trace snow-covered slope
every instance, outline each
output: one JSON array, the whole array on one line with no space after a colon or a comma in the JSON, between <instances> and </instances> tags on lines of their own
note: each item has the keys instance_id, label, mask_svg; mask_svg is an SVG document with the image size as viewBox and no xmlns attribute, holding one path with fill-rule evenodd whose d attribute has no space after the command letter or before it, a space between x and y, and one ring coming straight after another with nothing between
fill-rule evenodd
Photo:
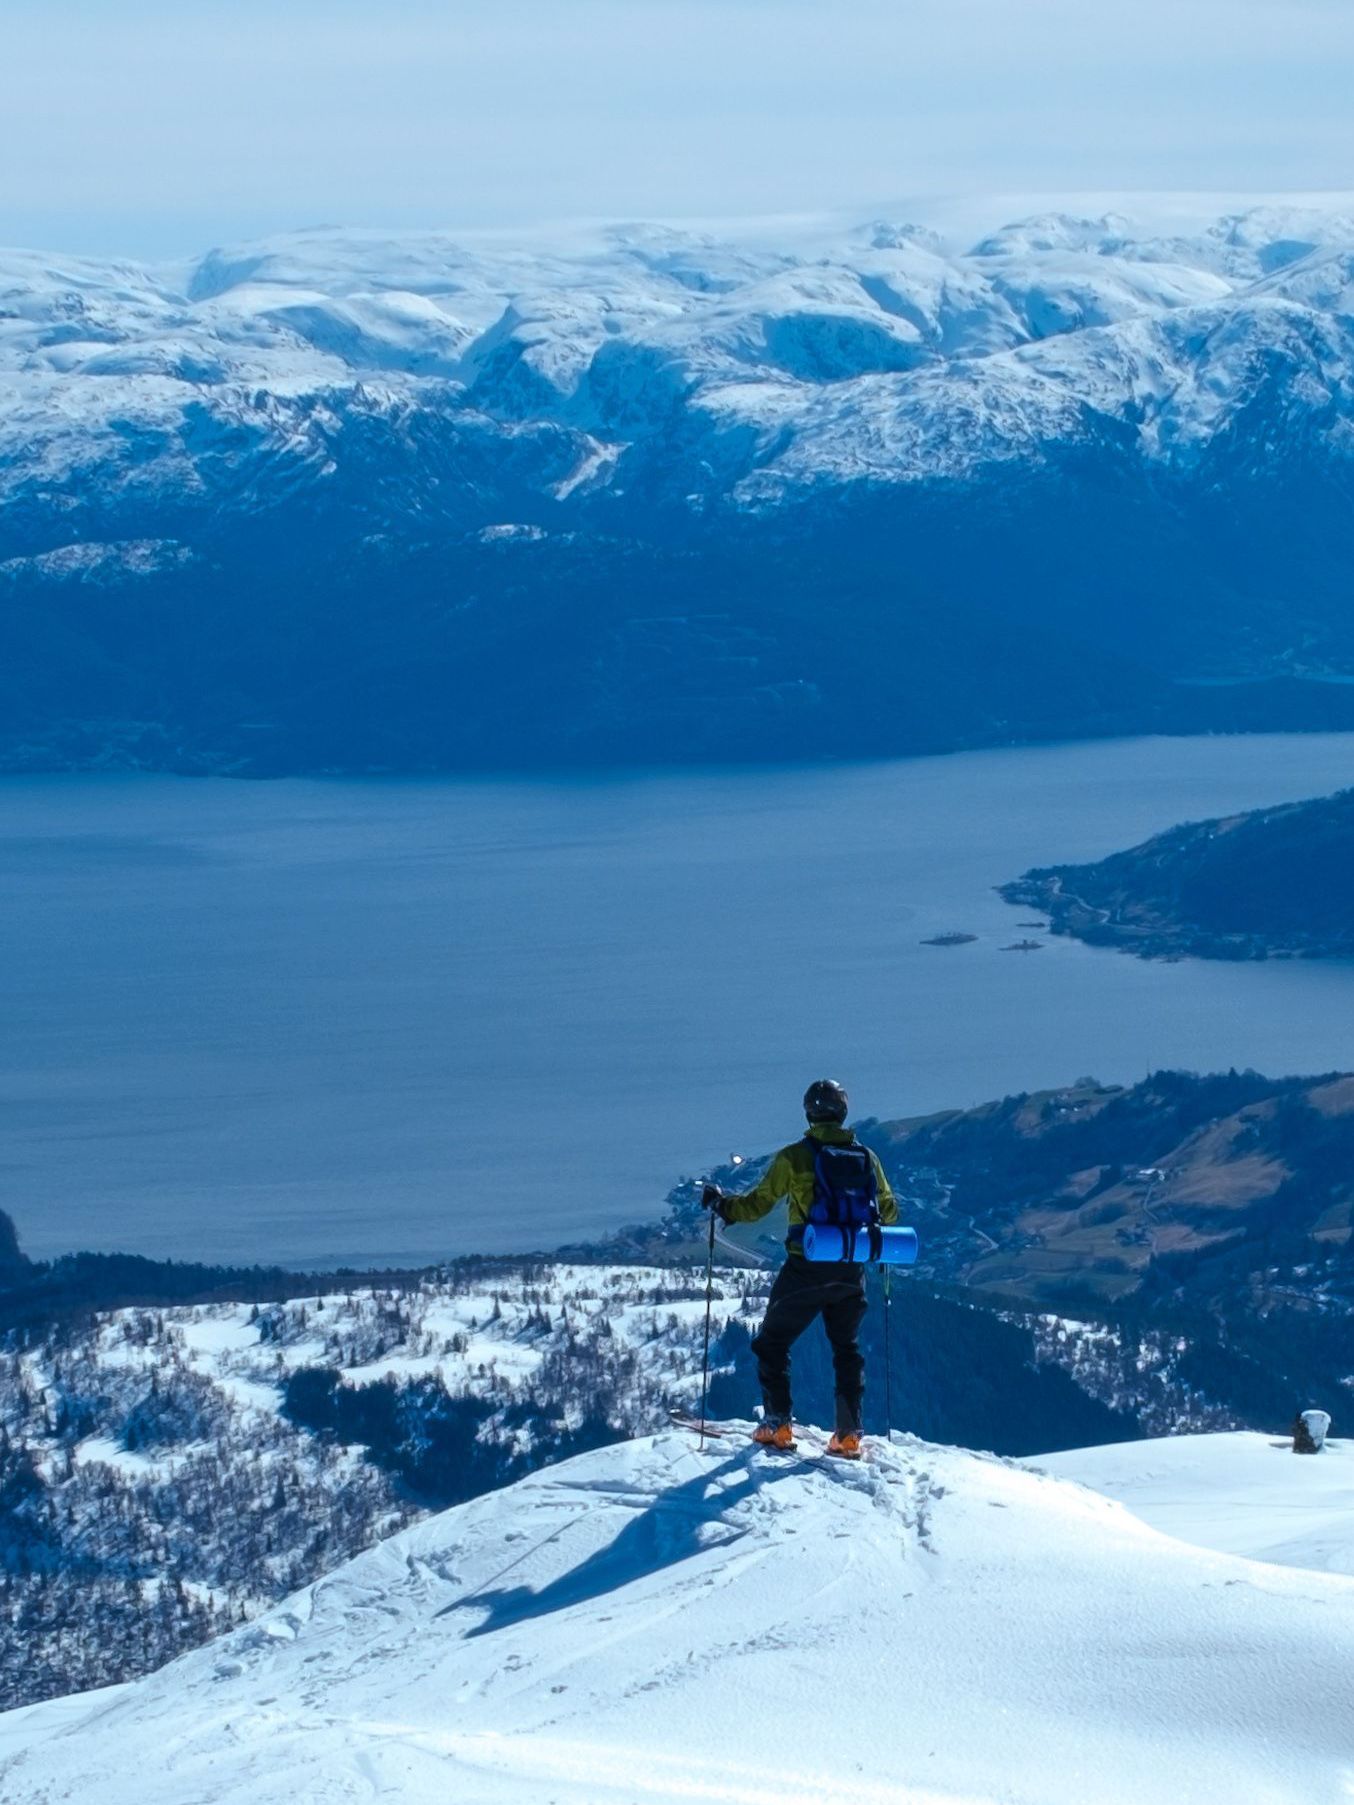
<instances>
[{"instance_id":1,"label":"snow-covered slope","mask_svg":"<svg viewBox=\"0 0 1354 1805\"><path fill-rule=\"evenodd\" d=\"M1172 208L992 216L975 239L899 220L696 230L637 224L526 239L317 230L214 251L181 267L151 268L30 252L0 252L0 658L0 760L29 765L105 760L258 769L874 752L1153 725L1246 725L1245 700L1172 687L1177 676L1319 678L1354 667L1343 578L1354 440L1354 197L1171 218ZM1303 725L1347 700L1330 686L1281 717ZM852 649L836 663L814 656L829 620Z\"/></svg>"},{"instance_id":2,"label":"snow-covered slope","mask_svg":"<svg viewBox=\"0 0 1354 1805\"><path fill-rule=\"evenodd\" d=\"M1291 1441L1245 1432L1131 1442L1040 1457L1037 1467L1061 1478L1077 1481L1121 1502L1154 1527L1185 1542L1262 1561L1354 1576L1354 1442L1332 1439L1318 1457L1293 1455Z\"/></svg>"},{"instance_id":3,"label":"snow-covered slope","mask_svg":"<svg viewBox=\"0 0 1354 1805\"><path fill-rule=\"evenodd\" d=\"M218 1304L161 1310L128 1309L0 1347L0 1491L9 1576L0 1598L0 1708L146 1672L233 1622L260 1611L422 1513L419 1506L468 1498L585 1445L659 1427L672 1406L698 1397L704 1299L684 1270L535 1264L453 1272L387 1290L336 1290L272 1305ZM761 1303L746 1274L718 1275L715 1380L726 1363L720 1342L732 1322L745 1345Z\"/></svg>"},{"instance_id":4,"label":"snow-covered slope","mask_svg":"<svg viewBox=\"0 0 1354 1805\"><path fill-rule=\"evenodd\" d=\"M382 1796L470 1805L709 1799L756 1805L884 1804L1011 1805L1336 1805L1354 1786L1348 1675L1354 1665L1354 1581L1241 1561L1171 1541L1107 1498L1010 1464L908 1441L856 1469L763 1457L736 1443L698 1454L690 1438L671 1434L583 1456L398 1535L252 1625L122 1691L0 1722L0 1791L15 1805L98 1798L102 1805L354 1800Z\"/></svg>"}]
</instances>

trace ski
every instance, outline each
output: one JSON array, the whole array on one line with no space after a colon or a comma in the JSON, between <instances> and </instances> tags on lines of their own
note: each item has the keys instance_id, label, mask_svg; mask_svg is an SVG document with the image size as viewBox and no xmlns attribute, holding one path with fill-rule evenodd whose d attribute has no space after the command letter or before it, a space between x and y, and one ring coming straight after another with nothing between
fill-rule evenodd
<instances>
[{"instance_id":1,"label":"ski","mask_svg":"<svg viewBox=\"0 0 1354 1805\"><path fill-rule=\"evenodd\" d=\"M689 1412L674 1408L669 1410L669 1420L673 1427L714 1439L730 1439L731 1431L725 1426L702 1422L700 1418ZM747 1446L757 1451L781 1458L792 1455L803 1455L803 1450L798 1442L782 1449L756 1441L749 1435L746 1439Z\"/></svg>"},{"instance_id":2,"label":"ski","mask_svg":"<svg viewBox=\"0 0 1354 1805\"><path fill-rule=\"evenodd\" d=\"M869 1450L864 1448L855 1456L829 1453L826 1437L803 1428L798 1428L796 1441L788 1448L779 1448L747 1438L747 1446L775 1458L795 1457L806 1460L839 1462L844 1465L857 1465L869 1462ZM674 1407L669 1409L668 1415L671 1426L714 1440L729 1439L732 1433L727 1426L705 1422L691 1412Z\"/></svg>"},{"instance_id":3,"label":"ski","mask_svg":"<svg viewBox=\"0 0 1354 1805\"><path fill-rule=\"evenodd\" d=\"M733 1433L727 1426L704 1422L692 1413L672 1407L669 1411L669 1420L673 1427L713 1439L730 1439ZM779 1458L795 1455L803 1456L806 1449L797 1441L786 1448L777 1448L768 1444L757 1442L749 1435L746 1439L746 1445L753 1450ZM813 1444L805 1444L811 1449Z\"/></svg>"},{"instance_id":4,"label":"ski","mask_svg":"<svg viewBox=\"0 0 1354 1805\"><path fill-rule=\"evenodd\" d=\"M722 1439L729 1433L725 1428L705 1421L689 1412L672 1407L669 1411L669 1419L673 1426L714 1439Z\"/></svg>"}]
</instances>

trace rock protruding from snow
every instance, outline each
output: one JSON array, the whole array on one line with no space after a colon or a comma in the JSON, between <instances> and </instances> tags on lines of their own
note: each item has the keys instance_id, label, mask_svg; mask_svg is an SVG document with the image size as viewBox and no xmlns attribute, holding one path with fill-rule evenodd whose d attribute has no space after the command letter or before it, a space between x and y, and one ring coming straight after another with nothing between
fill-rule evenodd
<instances>
[{"instance_id":1,"label":"rock protruding from snow","mask_svg":"<svg viewBox=\"0 0 1354 1805\"><path fill-rule=\"evenodd\" d=\"M1002 1800L1004 1805L1233 1805L1239 1799L1298 1805L1339 1797L1349 1778L1347 1677L1354 1659L1354 1581L1257 1565L1170 1541L1104 1497L1012 1464L905 1441L858 1467L760 1454L735 1437L701 1455L689 1436L669 1434L584 1456L400 1534L246 1628L113 1695L0 1724L0 1789L9 1805L97 1797L102 1805L277 1804L391 1795L410 1805L626 1804L701 1798L751 1805L876 1805L903 1797L917 1805ZM1293 1723L1305 1726L1301 1772L1290 1761Z\"/></svg>"},{"instance_id":2,"label":"rock protruding from snow","mask_svg":"<svg viewBox=\"0 0 1354 1805\"><path fill-rule=\"evenodd\" d=\"M1330 1414L1321 1409L1308 1409L1299 1412L1295 1420L1293 1447L1295 1453L1317 1454L1323 1450L1331 1424Z\"/></svg>"}]
</instances>

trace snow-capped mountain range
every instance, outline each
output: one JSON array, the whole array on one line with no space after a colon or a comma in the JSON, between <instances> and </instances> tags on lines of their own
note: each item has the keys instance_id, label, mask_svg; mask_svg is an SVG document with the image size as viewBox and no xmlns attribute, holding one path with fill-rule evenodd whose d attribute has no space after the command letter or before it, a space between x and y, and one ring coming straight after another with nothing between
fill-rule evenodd
<instances>
[{"instance_id":1,"label":"snow-capped mountain range","mask_svg":"<svg viewBox=\"0 0 1354 1805\"><path fill-rule=\"evenodd\" d=\"M1354 451L1354 196L1207 212L1040 212L963 238L951 224L778 222L741 230L622 225L525 239L317 230L212 252L175 268L0 252L0 592L14 687L0 692L0 738L10 762L120 754L143 762L458 763L523 756L861 750L1194 720L1174 677L1329 677L1354 662L1341 573ZM675 730L692 701L743 707L741 725ZM843 672L826 674L811 653L830 626L855 635ZM1014 657L1020 682L971 674Z\"/></svg>"},{"instance_id":2,"label":"snow-capped mountain range","mask_svg":"<svg viewBox=\"0 0 1354 1805\"><path fill-rule=\"evenodd\" d=\"M246 1627L130 1686L0 1716L0 1784L14 1805L84 1798L149 1805L354 1799L389 1794L408 1802L592 1805L707 1799L738 1805L878 1805L903 1796L919 1805L1233 1805L1336 1805L1354 1780L1348 1674L1354 1655L1354 1580L1337 1570L1300 1570L1331 1529L1348 1549L1348 1449L1301 1460L1259 1436L1194 1438L1192 1445L1114 1450L1113 1484L1148 1499L1141 1516L1074 1481L1077 1456L1062 1457L1067 1478L902 1437L857 1469L822 1460L813 1435L802 1459L766 1456L731 1438L700 1453L693 1438L672 1433L583 1455L398 1534ZM1230 1500L1258 1486L1266 1501L1224 1553L1208 1537ZM1282 1534L1292 1565L1249 1559L1236 1548ZM1151 1527L1154 1496L1188 1524L1187 1541Z\"/></svg>"},{"instance_id":3,"label":"snow-capped mountain range","mask_svg":"<svg viewBox=\"0 0 1354 1805\"><path fill-rule=\"evenodd\" d=\"M1109 422L1132 428L1142 458L1175 468L1200 459L1253 397L1258 362L1279 355L1311 383L1295 401L1335 408L1334 448L1354 453L1350 328L1354 320L1354 196L1346 209L1257 207L1187 236L1142 230L1125 217L1052 214L1001 227L964 249L926 228L882 220L839 232L792 225L746 237L633 226L538 243L319 230L211 252L183 268L159 268L12 252L2 256L5 493L80 473L132 496L210 488L199 410L304 485L334 476L344 409L365 409L396 424L425 410L500 441L537 440L533 489L550 500L651 480L687 502L765 508L822 483L863 481L891 484L954 478L1093 438ZM674 430L702 444L702 463L668 462ZM475 500L448 496L472 518Z\"/></svg>"}]
</instances>

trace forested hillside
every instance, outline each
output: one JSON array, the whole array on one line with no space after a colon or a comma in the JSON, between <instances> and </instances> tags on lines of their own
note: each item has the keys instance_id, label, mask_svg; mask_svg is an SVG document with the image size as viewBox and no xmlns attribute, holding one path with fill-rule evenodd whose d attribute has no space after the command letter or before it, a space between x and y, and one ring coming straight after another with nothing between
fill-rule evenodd
<instances>
[{"instance_id":1,"label":"forested hillside","mask_svg":"<svg viewBox=\"0 0 1354 1805\"><path fill-rule=\"evenodd\" d=\"M25 1275L28 1264L20 1249L16 1230L12 1219L0 1209L0 1285L15 1283Z\"/></svg>"},{"instance_id":2,"label":"forested hillside","mask_svg":"<svg viewBox=\"0 0 1354 1805\"><path fill-rule=\"evenodd\" d=\"M1084 1083L915 1121L866 1126L923 1231L923 1270L974 1293L1106 1327L1125 1349L1152 1342L1177 1351L1167 1359L1181 1381L1255 1426L1282 1421L1300 1398L1342 1401L1354 1390L1354 1078L1271 1080L1250 1072L1203 1077L1162 1071L1130 1088Z\"/></svg>"},{"instance_id":3,"label":"forested hillside","mask_svg":"<svg viewBox=\"0 0 1354 1805\"><path fill-rule=\"evenodd\" d=\"M1331 796L1178 827L1094 864L1036 869L1002 888L1008 901L1046 911L1053 931L1149 957L1193 956L1226 959L1262 959L1270 957L1348 957L1354 954L1354 789Z\"/></svg>"}]
</instances>

